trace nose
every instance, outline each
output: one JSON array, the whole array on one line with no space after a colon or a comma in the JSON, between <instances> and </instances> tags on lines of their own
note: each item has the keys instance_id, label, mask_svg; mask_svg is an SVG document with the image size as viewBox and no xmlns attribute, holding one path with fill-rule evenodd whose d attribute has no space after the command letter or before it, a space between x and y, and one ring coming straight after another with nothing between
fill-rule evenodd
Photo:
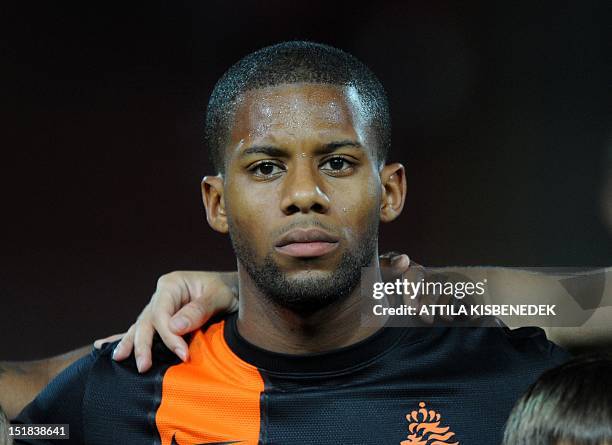
<instances>
[{"instance_id":1,"label":"nose","mask_svg":"<svg viewBox=\"0 0 612 445\"><path fill-rule=\"evenodd\" d=\"M306 165L302 163L287 173L284 180L283 189L283 195L281 201L281 209L287 215L291 215L297 213L307 213L311 212L321 213L325 213L329 210L330 204L330 199L321 189L319 185L318 169L310 165Z\"/></svg>"}]
</instances>

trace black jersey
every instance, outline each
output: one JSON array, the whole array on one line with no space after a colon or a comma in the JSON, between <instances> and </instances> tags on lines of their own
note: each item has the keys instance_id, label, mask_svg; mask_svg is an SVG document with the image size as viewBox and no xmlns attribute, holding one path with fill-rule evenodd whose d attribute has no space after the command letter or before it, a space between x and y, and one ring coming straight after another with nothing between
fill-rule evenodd
<instances>
[{"instance_id":1,"label":"black jersey","mask_svg":"<svg viewBox=\"0 0 612 445\"><path fill-rule=\"evenodd\" d=\"M359 343L329 352L297 356L269 352L250 344L237 333L235 313L197 333L190 340L190 360L183 364L160 343L154 344L154 367L142 376L138 374L133 359L118 363L111 359L113 343L83 358L61 373L18 417L17 423L70 423L70 440L56 443L193 445L202 444L269 444L292 445L316 444L463 445L495 445L501 442L504 424L515 401L543 371L567 360L570 355L547 340L540 328L476 328L472 327L384 328Z\"/></svg>"}]
</instances>

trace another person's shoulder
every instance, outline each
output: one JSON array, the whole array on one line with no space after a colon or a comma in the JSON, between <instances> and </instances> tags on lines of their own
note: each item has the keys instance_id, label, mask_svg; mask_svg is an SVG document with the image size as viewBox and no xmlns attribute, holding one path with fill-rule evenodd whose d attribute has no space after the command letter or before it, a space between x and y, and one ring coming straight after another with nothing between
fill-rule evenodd
<instances>
[{"instance_id":1,"label":"another person's shoulder","mask_svg":"<svg viewBox=\"0 0 612 445\"><path fill-rule=\"evenodd\" d=\"M511 370L539 373L547 369L565 362L572 357L568 352L548 339L544 330L538 327L524 327L511 329L498 320L492 317L483 317L478 326L461 327L450 326L438 328L434 328L433 339L451 354L456 357L463 357L463 360L479 360L482 368L490 367L500 370L513 371Z\"/></svg>"},{"instance_id":2,"label":"another person's shoulder","mask_svg":"<svg viewBox=\"0 0 612 445\"><path fill-rule=\"evenodd\" d=\"M100 358L100 352L92 347L91 353L81 358L69 366L56 376L38 395L32 402L27 405L12 423L19 424L69 423L71 427L71 438L82 438L81 415L82 402L88 379L95 362Z\"/></svg>"},{"instance_id":3,"label":"another person's shoulder","mask_svg":"<svg viewBox=\"0 0 612 445\"><path fill-rule=\"evenodd\" d=\"M29 405L25 407L16 420L29 422L31 418L36 418L37 423L57 413L70 413L82 404L84 393L92 379L98 380L113 373L109 371L115 368L122 368L128 373L138 373L133 356L122 362L116 362L112 360L112 353L118 342L104 343L101 348L97 349L92 346L90 353L77 360L62 371L54 378L48 384ZM158 354L164 358L166 354ZM161 349L157 344L155 349Z\"/></svg>"},{"instance_id":4,"label":"another person's shoulder","mask_svg":"<svg viewBox=\"0 0 612 445\"><path fill-rule=\"evenodd\" d=\"M518 361L542 361L546 368L558 365L567 361L571 358L571 354L560 346L548 339L546 333L542 328L533 326L516 328L513 329L506 326L502 326L495 328L489 333L492 343L501 345L501 351L509 357Z\"/></svg>"},{"instance_id":5,"label":"another person's shoulder","mask_svg":"<svg viewBox=\"0 0 612 445\"><path fill-rule=\"evenodd\" d=\"M76 361L55 377L43 390L18 416L14 422L20 424L43 423L69 423L71 443L86 443L85 425L87 425L87 435L105 434L110 426L126 420L122 418L128 415L138 418L146 418L142 407L149 405L160 381L159 376L163 374L168 367L178 362L176 356L167 349L160 340L156 339L153 343L153 367L146 373L139 375L134 356L120 362L112 360L112 354L117 342L103 344L100 350L92 348L91 353Z\"/></svg>"}]
</instances>

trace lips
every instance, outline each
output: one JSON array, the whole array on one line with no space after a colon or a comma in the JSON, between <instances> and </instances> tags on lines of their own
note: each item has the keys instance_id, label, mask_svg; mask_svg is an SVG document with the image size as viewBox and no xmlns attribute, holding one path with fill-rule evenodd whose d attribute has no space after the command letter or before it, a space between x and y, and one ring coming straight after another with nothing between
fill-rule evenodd
<instances>
[{"instance_id":1,"label":"lips","mask_svg":"<svg viewBox=\"0 0 612 445\"><path fill-rule=\"evenodd\" d=\"M302 258L322 256L336 249L339 243L339 238L319 229L295 229L286 233L277 240L275 244L275 249L279 252L294 257L302 257Z\"/></svg>"}]
</instances>

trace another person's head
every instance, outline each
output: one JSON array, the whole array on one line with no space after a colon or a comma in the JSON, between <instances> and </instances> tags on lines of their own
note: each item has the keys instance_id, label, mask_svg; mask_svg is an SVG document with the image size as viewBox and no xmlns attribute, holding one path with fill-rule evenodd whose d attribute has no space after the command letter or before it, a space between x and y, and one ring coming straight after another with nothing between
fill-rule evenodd
<instances>
[{"instance_id":1,"label":"another person's head","mask_svg":"<svg viewBox=\"0 0 612 445\"><path fill-rule=\"evenodd\" d=\"M277 304L299 313L309 313L345 298L353 292L359 283L362 267L373 265L377 257L378 222L396 219L403 206L405 190L404 170L400 164L385 165L390 142L390 120L387 100L383 87L371 71L353 56L329 46L308 42L287 42L262 49L246 56L227 71L218 82L210 98L206 118L206 141L218 176L204 178L203 191L209 224L217 231L230 234L240 270L245 270L260 292ZM298 242L311 241L307 246Z\"/></svg>"},{"instance_id":2,"label":"another person's head","mask_svg":"<svg viewBox=\"0 0 612 445\"><path fill-rule=\"evenodd\" d=\"M506 425L503 445L612 445L612 355L593 355L579 357L544 373L519 400L512 411Z\"/></svg>"}]
</instances>

